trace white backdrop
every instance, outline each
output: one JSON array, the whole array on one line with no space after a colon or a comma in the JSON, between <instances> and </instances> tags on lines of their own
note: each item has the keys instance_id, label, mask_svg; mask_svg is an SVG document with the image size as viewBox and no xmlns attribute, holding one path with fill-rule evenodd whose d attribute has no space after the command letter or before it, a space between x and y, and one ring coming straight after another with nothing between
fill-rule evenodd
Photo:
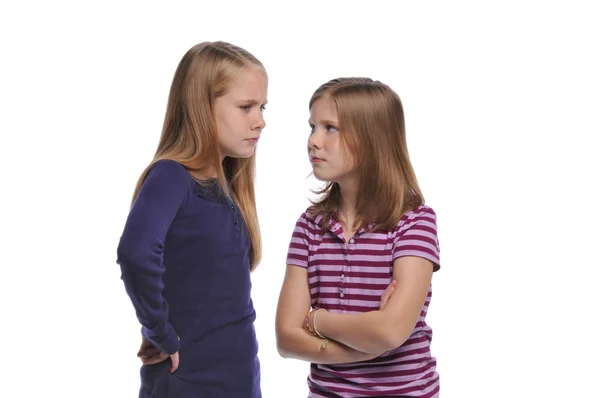
<instances>
[{"instance_id":1,"label":"white backdrop","mask_svg":"<svg viewBox=\"0 0 600 398\"><path fill-rule=\"evenodd\" d=\"M0 337L5 358L0 366L0 397L137 397L139 328L115 263L117 245L137 177L151 159L160 134L170 83L177 64L188 47L205 40L226 40L250 50L266 65L270 79L267 125L258 148L257 199L264 244L264 260L253 276L264 398L306 397L308 364L278 357L274 335L274 317L288 243L295 221L308 204L309 188L316 186L305 154L309 97L321 83L338 76L368 76L387 83L398 92L405 106L410 153L427 202L438 214L442 269L434 276L433 299L427 319L434 330L433 353L438 359L443 398L600 396L596 382L599 369L598 283L599 163L597 159L600 99L599 24L591 1L438 2L295 2L162 2L7 2L0 6L0 84L2 272Z\"/></svg>"}]
</instances>

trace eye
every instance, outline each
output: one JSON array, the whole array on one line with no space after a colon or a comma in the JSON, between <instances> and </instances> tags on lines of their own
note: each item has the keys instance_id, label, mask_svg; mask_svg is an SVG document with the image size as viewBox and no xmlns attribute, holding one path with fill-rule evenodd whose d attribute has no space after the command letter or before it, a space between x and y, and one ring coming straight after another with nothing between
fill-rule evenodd
<instances>
[{"instance_id":1,"label":"eye","mask_svg":"<svg viewBox=\"0 0 600 398\"><path fill-rule=\"evenodd\" d=\"M266 106L265 105L261 105L260 109L262 113L263 112L266 110Z\"/></svg>"},{"instance_id":2,"label":"eye","mask_svg":"<svg viewBox=\"0 0 600 398\"><path fill-rule=\"evenodd\" d=\"M315 125L313 124L311 124L309 123L311 135L313 133L315 129Z\"/></svg>"},{"instance_id":3,"label":"eye","mask_svg":"<svg viewBox=\"0 0 600 398\"><path fill-rule=\"evenodd\" d=\"M245 110L243 111L247 111L250 110L251 106L252 105L242 105L244 106L240 106L240 109Z\"/></svg>"},{"instance_id":4,"label":"eye","mask_svg":"<svg viewBox=\"0 0 600 398\"><path fill-rule=\"evenodd\" d=\"M327 125L326 128L327 131L330 132L334 132L338 131L337 127L336 127L332 125Z\"/></svg>"}]
</instances>

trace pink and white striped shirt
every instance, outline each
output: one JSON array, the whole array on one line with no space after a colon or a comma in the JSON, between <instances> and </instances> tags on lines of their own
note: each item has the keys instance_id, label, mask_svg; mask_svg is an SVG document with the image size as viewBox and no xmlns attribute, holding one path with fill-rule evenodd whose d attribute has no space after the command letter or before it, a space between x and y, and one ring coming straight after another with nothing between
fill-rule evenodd
<instances>
[{"instance_id":1,"label":"pink and white striped shirt","mask_svg":"<svg viewBox=\"0 0 600 398\"><path fill-rule=\"evenodd\" d=\"M433 262L435 272L440 268L436 220L436 213L429 207L424 205L405 214L394 229L365 232L373 226L360 229L346 244L341 224L332 218L324 235L320 231L321 214L315 218L305 211L297 222L290 243L286 264L307 268L312 306L339 313L359 313L378 310L381 296L392 279L394 259L404 256L420 256ZM369 361L334 365L312 364L308 382L311 397L409 397L432 398L439 396L439 376L436 370L436 360L430 353L432 331L425 321L431 297L431 285L421 313L411 335L403 345Z\"/></svg>"}]
</instances>

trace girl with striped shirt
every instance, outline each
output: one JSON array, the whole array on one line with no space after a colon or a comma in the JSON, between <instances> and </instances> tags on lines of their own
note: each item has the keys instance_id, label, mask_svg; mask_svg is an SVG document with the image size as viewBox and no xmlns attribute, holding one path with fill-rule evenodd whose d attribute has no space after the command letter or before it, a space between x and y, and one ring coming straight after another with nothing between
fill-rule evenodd
<instances>
[{"instance_id":1,"label":"girl with striped shirt","mask_svg":"<svg viewBox=\"0 0 600 398\"><path fill-rule=\"evenodd\" d=\"M406 143L403 108L399 96L385 84L366 78L341 78L330 81L316 90L309 103L311 132L308 141L308 153L315 177L326 182L319 199L301 215L295 226L288 251L286 273L279 299L276 323L278 351L283 357L300 359L311 363L308 379L309 397L412 397L431 398L439 396L439 376L436 370L436 361L430 351L432 331L425 320L431 296L431 278L440 266L435 211L426 206L410 161Z\"/></svg>"}]
</instances>

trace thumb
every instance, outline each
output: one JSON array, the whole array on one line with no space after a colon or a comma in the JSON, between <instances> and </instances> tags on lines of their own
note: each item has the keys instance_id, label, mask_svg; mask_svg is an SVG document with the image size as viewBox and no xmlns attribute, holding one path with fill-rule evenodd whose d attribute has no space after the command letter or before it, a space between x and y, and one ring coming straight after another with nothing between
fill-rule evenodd
<instances>
[{"instance_id":1,"label":"thumb","mask_svg":"<svg viewBox=\"0 0 600 398\"><path fill-rule=\"evenodd\" d=\"M172 365L170 369L170 373L174 373L178 368L179 364L179 355L177 351L176 353L170 356L171 358Z\"/></svg>"}]
</instances>

